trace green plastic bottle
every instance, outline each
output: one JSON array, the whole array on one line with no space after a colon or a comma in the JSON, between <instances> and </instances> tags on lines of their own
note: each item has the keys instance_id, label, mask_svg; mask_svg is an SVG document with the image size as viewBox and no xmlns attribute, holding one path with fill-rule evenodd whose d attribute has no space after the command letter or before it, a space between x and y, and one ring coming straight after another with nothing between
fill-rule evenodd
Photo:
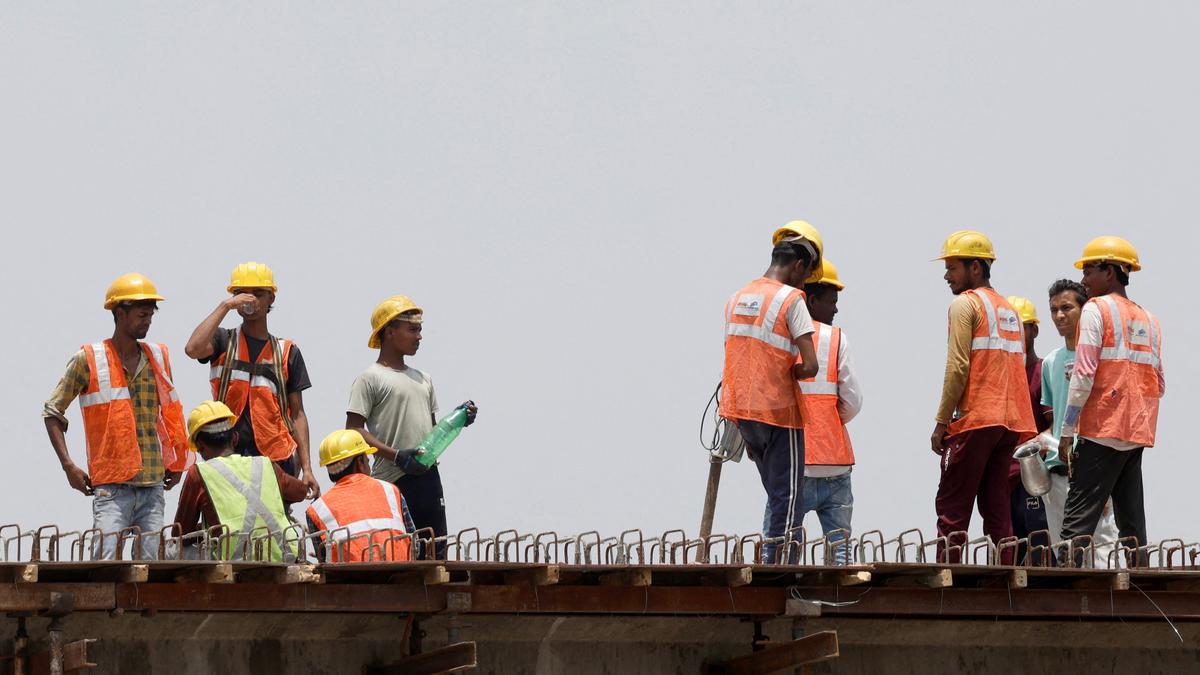
<instances>
[{"instance_id":1,"label":"green plastic bottle","mask_svg":"<svg viewBox=\"0 0 1200 675\"><path fill-rule=\"evenodd\" d=\"M425 452L415 457L416 461L427 467L432 466L442 454L458 436L466 425L468 414L465 406L459 406L450 414L438 421L434 428L423 437L416 447Z\"/></svg>"}]
</instances>

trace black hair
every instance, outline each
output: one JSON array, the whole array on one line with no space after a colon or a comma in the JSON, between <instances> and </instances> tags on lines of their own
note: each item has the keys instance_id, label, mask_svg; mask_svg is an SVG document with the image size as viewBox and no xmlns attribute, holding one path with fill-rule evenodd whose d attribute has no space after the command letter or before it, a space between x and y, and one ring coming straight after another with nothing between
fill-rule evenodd
<instances>
[{"instance_id":1,"label":"black hair","mask_svg":"<svg viewBox=\"0 0 1200 675\"><path fill-rule=\"evenodd\" d=\"M1114 264L1109 264L1113 268L1117 278L1121 285L1128 287L1130 280L1129 274L1124 270L1122 266Z\"/></svg>"},{"instance_id":2,"label":"black hair","mask_svg":"<svg viewBox=\"0 0 1200 675\"><path fill-rule=\"evenodd\" d=\"M1077 281L1063 278L1056 281L1049 287L1048 293L1050 299L1064 292L1073 292L1076 296L1077 301L1081 306L1087 302L1088 296L1087 288Z\"/></svg>"},{"instance_id":3,"label":"black hair","mask_svg":"<svg viewBox=\"0 0 1200 675\"><path fill-rule=\"evenodd\" d=\"M209 432L202 429L195 434L194 439L197 445L202 445L206 447L223 450L233 445L234 430L232 428L223 431Z\"/></svg>"},{"instance_id":4,"label":"black hair","mask_svg":"<svg viewBox=\"0 0 1200 675\"><path fill-rule=\"evenodd\" d=\"M117 309L128 311L140 306L148 306L157 313L157 302L153 300L138 300L136 301L126 301L118 302L111 310L113 316L114 324L117 322Z\"/></svg>"},{"instance_id":5,"label":"black hair","mask_svg":"<svg viewBox=\"0 0 1200 675\"><path fill-rule=\"evenodd\" d=\"M977 258L972 261L979 263L983 280L988 281L990 280L990 274L991 261L981 258Z\"/></svg>"},{"instance_id":6,"label":"black hair","mask_svg":"<svg viewBox=\"0 0 1200 675\"><path fill-rule=\"evenodd\" d=\"M834 292L838 291L837 287L830 284L820 283L809 283L804 286L803 290L809 299L819 298L824 294L832 291Z\"/></svg>"},{"instance_id":7,"label":"black hair","mask_svg":"<svg viewBox=\"0 0 1200 675\"><path fill-rule=\"evenodd\" d=\"M802 260L808 263L813 259L807 248L796 242L782 242L773 248L771 260L771 266L782 267L790 265Z\"/></svg>"}]
</instances>

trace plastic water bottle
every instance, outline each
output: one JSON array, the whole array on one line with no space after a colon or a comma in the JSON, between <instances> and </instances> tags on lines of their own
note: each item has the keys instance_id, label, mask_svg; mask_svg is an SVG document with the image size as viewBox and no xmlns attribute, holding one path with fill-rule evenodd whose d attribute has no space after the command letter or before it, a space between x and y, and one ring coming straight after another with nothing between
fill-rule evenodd
<instances>
[{"instance_id":1,"label":"plastic water bottle","mask_svg":"<svg viewBox=\"0 0 1200 675\"><path fill-rule=\"evenodd\" d=\"M432 466L442 454L458 436L466 425L468 415L466 406L459 406L450 414L438 421L434 428L423 437L416 447L425 453L416 456L415 460L427 467Z\"/></svg>"}]
</instances>

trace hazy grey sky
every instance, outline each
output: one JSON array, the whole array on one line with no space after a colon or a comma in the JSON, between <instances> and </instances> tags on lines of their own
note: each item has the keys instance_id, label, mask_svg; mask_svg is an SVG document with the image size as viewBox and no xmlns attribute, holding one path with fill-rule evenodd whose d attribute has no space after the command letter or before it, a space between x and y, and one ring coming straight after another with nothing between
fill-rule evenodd
<instances>
[{"instance_id":1,"label":"hazy grey sky","mask_svg":"<svg viewBox=\"0 0 1200 675\"><path fill-rule=\"evenodd\" d=\"M150 275L167 298L149 336L173 349L176 381L188 409L208 396L207 371L182 354L189 331L221 300L231 267L248 259L269 263L281 288L270 328L301 345L315 386L304 395L315 443L342 424L351 381L376 355L365 346L373 304L394 293L408 293L427 310L424 345L412 364L432 374L444 410L469 397L480 404L479 422L443 457L450 528L585 531L697 529L707 467L696 425L722 367L722 308L729 294L766 269L771 231L794 217L815 223L846 284L838 320L849 336L867 400L850 430L859 462L854 474L855 530L933 529L937 460L927 447L942 376L949 294L934 258L946 233L972 225L992 236L999 254L993 279L998 292L1032 296L1045 320L1047 284L1068 275L1085 241L1102 233L1126 236L1138 247L1146 269L1134 276L1129 294L1162 318L1168 386L1156 446L1144 458L1150 537L1198 537L1192 504L1200 462L1190 441L1189 398L1200 360L1191 350L1200 322L1185 308L1197 252L1195 186L1198 170L1200 7L1184 3L1015 2L503 3L0 3L0 216L9 240L0 278L8 299L7 386L0 395L9 456L0 521L87 527L92 502L67 487L38 414L73 350L112 333L102 294L113 277L134 270ZM764 496L752 464L725 471L715 530L748 534L760 526ZM78 463L86 457L76 405L68 441ZM1062 343L1044 320L1039 353Z\"/></svg>"}]
</instances>

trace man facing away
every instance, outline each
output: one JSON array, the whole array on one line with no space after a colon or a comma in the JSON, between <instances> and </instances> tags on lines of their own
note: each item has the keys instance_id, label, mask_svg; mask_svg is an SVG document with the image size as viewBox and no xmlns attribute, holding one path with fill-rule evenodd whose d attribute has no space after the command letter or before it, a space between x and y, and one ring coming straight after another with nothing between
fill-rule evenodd
<instances>
[{"instance_id":1,"label":"man facing away","mask_svg":"<svg viewBox=\"0 0 1200 675\"><path fill-rule=\"evenodd\" d=\"M945 279L955 297L949 309L948 353L942 394L931 439L931 450L940 456L941 476L935 502L938 536L947 538L938 551L945 550L950 563L958 562L966 539L962 535L950 536L968 529L975 500L984 522L984 531L995 543L1012 535L1009 478L1015 446L1036 434L1024 365L1024 341L1020 319L1008 301L990 286L990 266L996 259L991 241L979 231L958 231L947 237L938 260L944 260ZM1012 551L1006 548L1002 562L1011 565Z\"/></svg>"},{"instance_id":2,"label":"man facing away","mask_svg":"<svg viewBox=\"0 0 1200 675\"><path fill-rule=\"evenodd\" d=\"M797 561L798 532L803 519L804 421L796 381L815 376L818 370L811 333L815 332L801 288L820 259L819 236L810 224L795 220L774 233L770 266L764 274L735 293L726 304L725 354L719 415L736 423L757 468L767 496L768 517L762 554L764 563ZM787 546L780 552L776 539L787 537Z\"/></svg>"},{"instance_id":3,"label":"man facing away","mask_svg":"<svg viewBox=\"0 0 1200 675\"><path fill-rule=\"evenodd\" d=\"M111 339L84 345L68 362L65 373L42 410L47 433L71 487L93 498L93 527L104 533L93 545L92 558L109 560L116 557L120 531L134 526L142 532L141 549L133 554L142 559L155 559L163 521L164 491L174 487L189 459L182 410L173 382L167 346L140 341L147 335L159 301L165 300L148 278L133 272L118 278L109 286L103 307L113 313L114 329ZM78 396L87 444L87 471L72 463L66 444L66 409Z\"/></svg>"},{"instance_id":4,"label":"man facing away","mask_svg":"<svg viewBox=\"0 0 1200 675\"><path fill-rule=\"evenodd\" d=\"M320 447L320 465L325 467L334 486L311 504L306 513L310 532L323 532L317 552L317 560L331 562L402 561L411 559L412 535L416 529L403 496L395 485L371 477L367 456L376 452L358 431L342 429L332 433L323 440Z\"/></svg>"},{"instance_id":5,"label":"man facing away","mask_svg":"<svg viewBox=\"0 0 1200 675\"><path fill-rule=\"evenodd\" d=\"M804 288L808 307L815 329L812 337L818 369L816 376L798 382L807 415L804 430L805 465L803 483L804 514L815 510L824 534L831 544L832 561L839 565L846 565L851 556L847 545L838 546L833 542L846 541L850 535L853 500L851 473L856 458L845 426L861 410L862 394L852 366L849 347L844 331L832 325L838 310L839 293L845 288L834 265L825 257Z\"/></svg>"},{"instance_id":6,"label":"man facing away","mask_svg":"<svg viewBox=\"0 0 1200 675\"><path fill-rule=\"evenodd\" d=\"M417 529L431 528L436 538L445 537L448 532L443 488L437 463L428 468L416 460L416 446L435 424L438 408L431 377L407 364L405 358L415 356L422 340L423 310L408 297L397 294L383 301L373 310L368 347L379 350L378 359L354 380L347 409L346 428L360 433L368 445L375 449L373 477L396 485L406 500ZM469 424L473 423L477 410L473 403L465 402ZM437 557L443 554L445 544L438 544Z\"/></svg>"},{"instance_id":7,"label":"man facing away","mask_svg":"<svg viewBox=\"0 0 1200 675\"><path fill-rule=\"evenodd\" d=\"M210 380L213 399L225 402L238 418L236 453L248 456L265 456L277 463L291 476L301 476L312 498L320 494L320 488L311 467L309 455L309 430L302 394L311 384L303 356L293 341L272 336L268 330L267 319L276 298L277 287L270 268L260 263L250 262L239 265L233 270L228 290L231 296L221 301L216 309L196 327L185 348L186 354L203 364L210 364ZM241 327L234 329L221 329L220 324L231 309L242 317Z\"/></svg>"},{"instance_id":8,"label":"man facing away","mask_svg":"<svg viewBox=\"0 0 1200 675\"><path fill-rule=\"evenodd\" d=\"M1063 337L1066 345L1054 349L1045 356L1042 371L1041 402L1044 417L1051 423L1049 432L1056 446L1061 435L1071 374L1074 366L1078 325L1082 309L1088 298L1086 288L1076 280L1060 279L1049 288L1049 305L1051 318L1059 335ZM1067 469L1056 448L1045 454L1051 483L1050 491L1044 497L1048 526L1052 544L1056 545L1062 541L1061 536L1065 505L1069 489ZM1095 544L1108 544L1116 541L1117 531L1112 512L1110 499L1093 534Z\"/></svg>"},{"instance_id":9,"label":"man facing away","mask_svg":"<svg viewBox=\"0 0 1200 675\"><path fill-rule=\"evenodd\" d=\"M189 468L181 493L175 520L182 534L186 534L221 524L227 528L228 536L211 553L221 559L257 559L273 561L291 561L297 558L299 534L287 535L291 523L287 516L285 504L303 500L307 492L306 486L265 457L236 454L234 449L237 444L236 417L223 402L207 401L194 408L188 418L189 448L206 460Z\"/></svg>"},{"instance_id":10,"label":"man facing away","mask_svg":"<svg viewBox=\"0 0 1200 675\"><path fill-rule=\"evenodd\" d=\"M1147 536L1141 463L1144 448L1154 446L1160 399L1166 390L1161 354L1162 334L1158 319L1126 296L1130 273L1141 270L1138 254L1129 242L1116 236L1105 236L1089 241L1075 267L1083 270L1082 282L1090 296L1080 315L1075 361L1069 386L1060 449L1068 464L1070 487L1065 508L1062 538L1068 541L1094 532L1107 500L1111 497L1121 543L1138 552L1128 563L1139 566L1146 563ZM1073 564L1082 563L1078 555Z\"/></svg>"}]
</instances>

